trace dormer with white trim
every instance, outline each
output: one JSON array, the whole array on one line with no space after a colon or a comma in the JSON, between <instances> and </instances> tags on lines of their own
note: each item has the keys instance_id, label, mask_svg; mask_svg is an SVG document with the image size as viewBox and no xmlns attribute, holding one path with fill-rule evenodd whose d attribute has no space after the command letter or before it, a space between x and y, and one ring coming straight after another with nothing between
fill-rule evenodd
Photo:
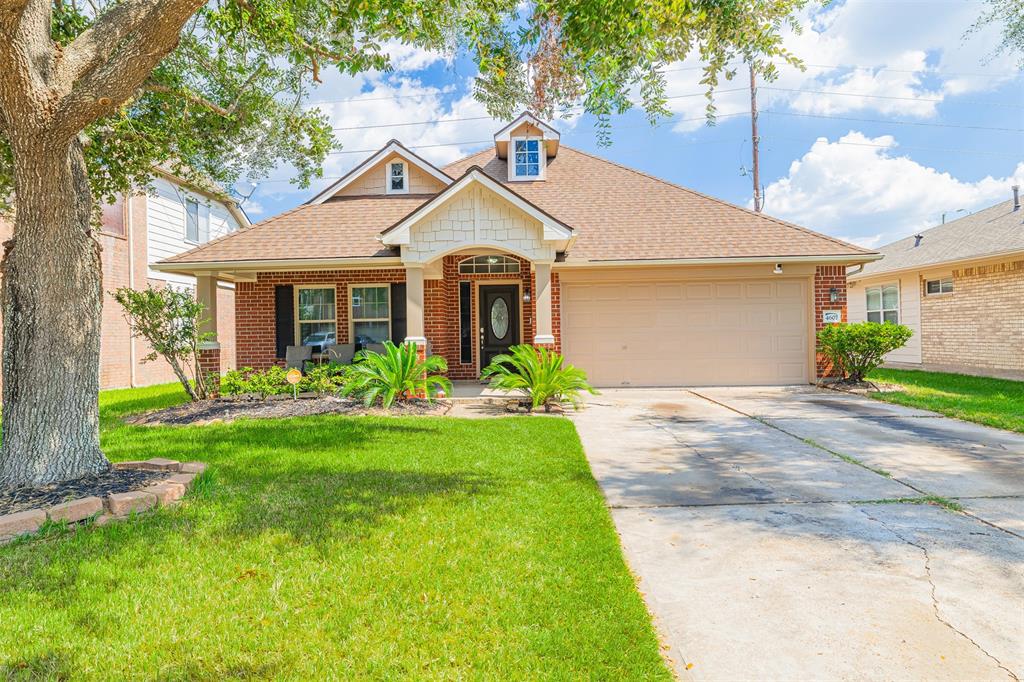
<instances>
[{"instance_id":1,"label":"dormer with white trim","mask_svg":"<svg viewBox=\"0 0 1024 682\"><path fill-rule=\"evenodd\" d=\"M508 180L513 181L541 181L545 179L547 163L557 155L560 136L559 132L530 113L523 113L494 135L496 155L501 159L506 159L508 164Z\"/></svg>"}]
</instances>

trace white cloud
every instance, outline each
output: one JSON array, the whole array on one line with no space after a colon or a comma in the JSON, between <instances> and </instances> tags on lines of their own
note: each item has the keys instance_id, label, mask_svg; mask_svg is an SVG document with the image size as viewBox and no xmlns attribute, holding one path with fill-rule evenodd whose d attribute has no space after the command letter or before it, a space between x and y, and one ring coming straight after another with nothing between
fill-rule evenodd
<instances>
[{"instance_id":1,"label":"white cloud","mask_svg":"<svg viewBox=\"0 0 1024 682\"><path fill-rule=\"evenodd\" d=\"M393 70L398 73L419 71L438 63L444 63L450 66L454 59L454 53L444 53L439 51L427 50L411 44L398 41L390 41L383 45L383 51L389 55Z\"/></svg>"},{"instance_id":2,"label":"white cloud","mask_svg":"<svg viewBox=\"0 0 1024 682\"><path fill-rule=\"evenodd\" d=\"M1024 183L1024 162L1019 163L1008 178L987 176L976 181L964 181L895 153L896 141L890 134L871 139L858 131L852 131L834 142L820 137L803 156L791 164L787 175L766 187L766 211L772 215L870 247L888 243L940 222L943 211L953 216L958 209L971 211L1011 198L1010 185Z\"/></svg>"},{"instance_id":3,"label":"white cloud","mask_svg":"<svg viewBox=\"0 0 1024 682\"><path fill-rule=\"evenodd\" d=\"M982 8L976 3L845 2L807 9L801 14L802 33L786 32L784 45L807 64L805 72L783 65L777 81L761 84L760 101L762 108L786 108L803 113L834 115L850 112L875 112L885 115L929 118L937 113L937 106L951 97L991 90L1018 77L1013 58L1005 56L986 62L985 58L998 40L999 27L993 26L966 38L963 33L973 24ZM702 92L700 62L693 58L666 68L669 95ZM721 114L748 110L747 72L741 67L734 81L721 83L720 89L742 88L739 92L719 94L715 99ZM675 124L676 132L689 132L703 126L704 99L695 97L668 101L671 109L685 120ZM795 93L787 90L811 90L815 93Z\"/></svg>"}]
</instances>

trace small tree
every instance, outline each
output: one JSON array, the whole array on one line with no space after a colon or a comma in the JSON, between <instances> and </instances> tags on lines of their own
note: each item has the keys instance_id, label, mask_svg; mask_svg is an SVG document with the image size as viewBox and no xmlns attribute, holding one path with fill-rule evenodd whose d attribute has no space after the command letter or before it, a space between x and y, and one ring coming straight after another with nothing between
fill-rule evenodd
<instances>
[{"instance_id":1,"label":"small tree","mask_svg":"<svg viewBox=\"0 0 1024 682\"><path fill-rule=\"evenodd\" d=\"M199 354L201 344L214 338L213 332L202 332L201 328L207 320L203 317L204 306L196 300L190 292L167 288L139 290L124 287L113 292L113 296L123 308L134 337L146 339L154 351L143 358L144 363L162 357L166 360L193 402L208 398L207 382L200 369Z\"/></svg>"},{"instance_id":2,"label":"small tree","mask_svg":"<svg viewBox=\"0 0 1024 682\"><path fill-rule=\"evenodd\" d=\"M831 325L820 330L817 335L818 348L833 364L843 377L853 382L862 382L866 375L881 365L886 354L905 345L914 333L908 326L888 323L862 322L858 323Z\"/></svg>"}]
</instances>

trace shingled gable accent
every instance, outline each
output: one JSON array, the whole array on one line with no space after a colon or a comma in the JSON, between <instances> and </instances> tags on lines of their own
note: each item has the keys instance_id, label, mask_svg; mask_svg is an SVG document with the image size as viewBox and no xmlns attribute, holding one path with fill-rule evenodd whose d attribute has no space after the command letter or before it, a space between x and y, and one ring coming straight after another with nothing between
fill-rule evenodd
<instances>
[{"instance_id":1,"label":"shingled gable accent","mask_svg":"<svg viewBox=\"0 0 1024 682\"><path fill-rule=\"evenodd\" d=\"M412 152L398 141L392 139L381 149L354 168L339 180L325 189L306 203L311 204L321 204L335 195L392 154L396 154L410 164L415 166L432 176L447 186L452 182L452 177L448 175L421 157Z\"/></svg>"},{"instance_id":2,"label":"shingled gable accent","mask_svg":"<svg viewBox=\"0 0 1024 682\"><path fill-rule=\"evenodd\" d=\"M387 246L408 244L410 239L410 228L450 198L471 185L478 184L493 192L542 224L544 231L543 238L548 241L568 241L576 235L574 229L560 221L489 176L478 167L472 166L459 178L454 181L444 190L418 207L407 216L381 233L381 242Z\"/></svg>"}]
</instances>

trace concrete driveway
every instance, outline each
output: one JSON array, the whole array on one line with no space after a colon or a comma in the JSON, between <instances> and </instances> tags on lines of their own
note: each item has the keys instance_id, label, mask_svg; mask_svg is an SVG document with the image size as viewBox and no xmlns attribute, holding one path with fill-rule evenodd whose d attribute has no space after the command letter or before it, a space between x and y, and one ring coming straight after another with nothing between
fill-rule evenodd
<instances>
[{"instance_id":1,"label":"concrete driveway","mask_svg":"<svg viewBox=\"0 0 1024 682\"><path fill-rule=\"evenodd\" d=\"M604 491L625 552L681 677L708 680L784 679L957 680L1015 680L1024 678L1024 437L846 394L802 388L607 389L573 417L594 473ZM929 495L957 499L964 513L912 501Z\"/></svg>"}]
</instances>

